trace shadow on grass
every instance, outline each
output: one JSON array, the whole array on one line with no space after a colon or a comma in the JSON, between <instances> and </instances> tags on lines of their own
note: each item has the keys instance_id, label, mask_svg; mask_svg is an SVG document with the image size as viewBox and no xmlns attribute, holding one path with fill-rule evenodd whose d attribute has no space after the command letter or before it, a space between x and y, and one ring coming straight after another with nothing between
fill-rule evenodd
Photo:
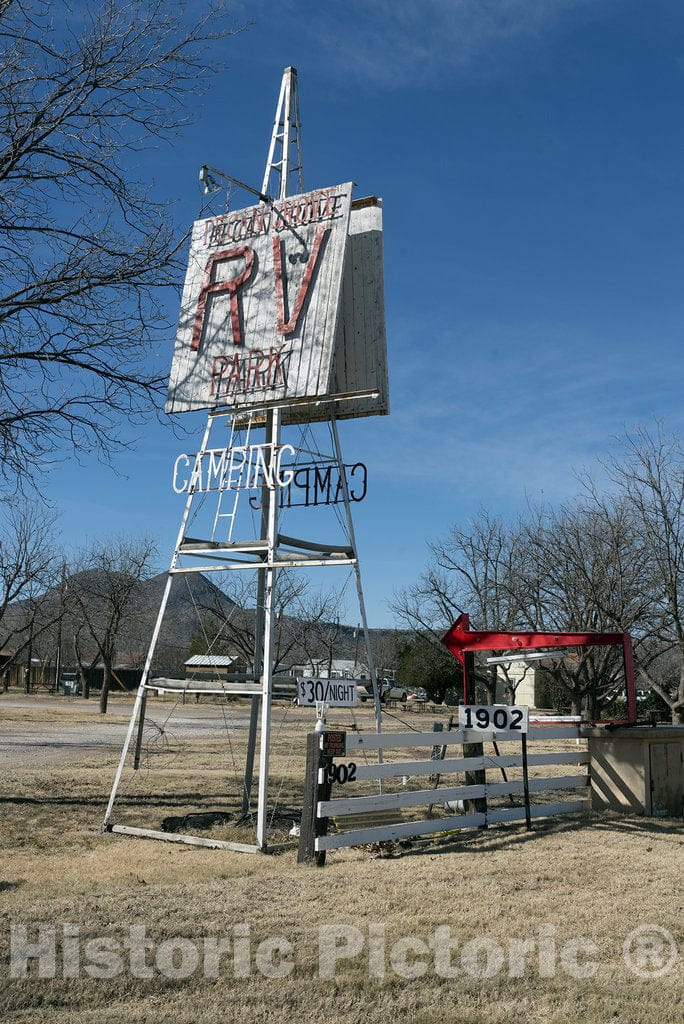
<instances>
[{"instance_id":1,"label":"shadow on grass","mask_svg":"<svg viewBox=\"0 0 684 1024\"><path fill-rule=\"evenodd\" d=\"M559 835L577 832L592 827L592 822L585 816L578 816L561 821L545 822L536 822L530 831L519 825L498 824L487 829L464 830L450 836L437 836L431 841L413 840L411 847L402 850L402 857L421 855L427 852L434 854L452 853L466 848L473 853L486 853L524 846L550 834Z\"/></svg>"},{"instance_id":2,"label":"shadow on grass","mask_svg":"<svg viewBox=\"0 0 684 1024\"><path fill-rule=\"evenodd\" d=\"M629 834L668 835L678 832L684 832L684 818L655 818L643 816L625 817L618 815L598 818L593 821L593 828L613 832L621 832Z\"/></svg>"},{"instance_id":3,"label":"shadow on grass","mask_svg":"<svg viewBox=\"0 0 684 1024\"><path fill-rule=\"evenodd\" d=\"M19 888L25 884L25 879L18 879L14 881L0 881L0 892L4 892L13 890Z\"/></svg>"},{"instance_id":4,"label":"shadow on grass","mask_svg":"<svg viewBox=\"0 0 684 1024\"><path fill-rule=\"evenodd\" d=\"M423 855L428 852L433 855L451 853L466 849L471 853L488 853L522 848L542 838L567 835L587 830L605 832L659 836L670 835L684 829L684 823L676 819L665 820L642 817L614 817L590 818L585 815L577 815L561 820L551 820L534 823L530 832L518 825L496 825L488 829L467 831L448 837L439 837L432 841L414 840L410 848L402 848L401 857Z\"/></svg>"},{"instance_id":5,"label":"shadow on grass","mask_svg":"<svg viewBox=\"0 0 684 1024\"><path fill-rule=\"evenodd\" d=\"M200 792L184 792L176 791L166 794L123 795L117 798L116 805L122 807L155 806L153 805L166 806L183 805L191 803L202 805L209 803L226 803L226 792L208 793L205 789ZM20 796L0 797L0 805L23 805L53 807L66 806L101 807L106 806L109 793L91 797L45 796L36 797L28 796Z\"/></svg>"}]
</instances>

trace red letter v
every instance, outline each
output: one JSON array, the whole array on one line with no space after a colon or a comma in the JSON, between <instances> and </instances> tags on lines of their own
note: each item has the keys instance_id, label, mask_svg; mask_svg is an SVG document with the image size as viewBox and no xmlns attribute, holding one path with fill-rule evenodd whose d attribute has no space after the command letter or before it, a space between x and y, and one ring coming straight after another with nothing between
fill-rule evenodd
<instances>
[{"instance_id":1,"label":"red letter v","mask_svg":"<svg viewBox=\"0 0 684 1024\"><path fill-rule=\"evenodd\" d=\"M290 320L285 321L285 292L283 276L282 257L280 237L274 234L272 240L275 276L276 306L276 331L283 335L292 334L296 328L318 260L325 235L330 229L326 227L320 227L317 231L312 249L308 259L306 269L298 291Z\"/></svg>"}]
</instances>

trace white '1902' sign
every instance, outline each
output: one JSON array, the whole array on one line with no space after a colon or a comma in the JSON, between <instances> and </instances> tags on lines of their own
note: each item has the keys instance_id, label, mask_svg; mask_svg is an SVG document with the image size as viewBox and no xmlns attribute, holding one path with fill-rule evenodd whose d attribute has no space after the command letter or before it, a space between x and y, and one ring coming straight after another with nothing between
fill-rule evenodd
<instances>
[{"instance_id":1,"label":"white '1902' sign","mask_svg":"<svg viewBox=\"0 0 684 1024\"><path fill-rule=\"evenodd\" d=\"M459 728L464 729L483 731L512 732L527 733L529 720L529 708L525 706L495 705L464 705L459 707Z\"/></svg>"}]
</instances>

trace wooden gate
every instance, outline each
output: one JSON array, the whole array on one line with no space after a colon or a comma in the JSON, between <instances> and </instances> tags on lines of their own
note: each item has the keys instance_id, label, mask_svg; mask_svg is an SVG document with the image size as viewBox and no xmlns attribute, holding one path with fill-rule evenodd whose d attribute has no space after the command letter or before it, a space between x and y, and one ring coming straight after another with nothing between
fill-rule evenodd
<instances>
[{"instance_id":1,"label":"wooden gate","mask_svg":"<svg viewBox=\"0 0 684 1024\"><path fill-rule=\"evenodd\" d=\"M533 725L527 733L456 729L442 732L364 733L335 734L338 744L334 757L326 754L326 733L310 735L307 778L298 861L323 860L327 850L485 827L504 822L525 821L530 828L531 820L589 810L589 755L578 725ZM558 774L554 766L579 766L578 772ZM343 736L344 755L340 756L339 736Z\"/></svg>"}]
</instances>

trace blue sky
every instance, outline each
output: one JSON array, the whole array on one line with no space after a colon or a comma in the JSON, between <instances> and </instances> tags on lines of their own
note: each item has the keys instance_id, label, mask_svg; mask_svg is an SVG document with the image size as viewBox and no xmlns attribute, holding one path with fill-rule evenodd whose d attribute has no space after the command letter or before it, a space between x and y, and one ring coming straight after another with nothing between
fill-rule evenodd
<instances>
[{"instance_id":1,"label":"blue sky","mask_svg":"<svg viewBox=\"0 0 684 1024\"><path fill-rule=\"evenodd\" d=\"M189 224L200 208L197 171L204 162L260 185L282 67L292 63L299 71L306 187L313 188L354 179L358 194L384 197L386 302L392 415L341 425L346 457L369 464L369 494L354 511L371 625L389 624L392 591L415 580L427 560L426 541L483 509L514 517L528 500L559 502L577 492L576 472L594 468L624 430L662 416L671 430L684 428L680 353L684 312L682 241L684 54L684 7L675 0L410 0L334 3L252 1L233 5L236 23L252 23L224 46L227 69L216 78L171 148L148 154L138 172L155 180L159 194L174 197L176 221ZM157 535L162 569L171 554L183 502L171 489L172 462L180 451L194 451L193 441L175 437L170 423L151 423L133 452L117 457L115 473L93 460L63 462L48 478L48 495L62 512L61 533L68 546L113 530ZM181 417L199 435L205 417ZM170 367L173 342L171 335L159 359ZM234 205L249 205L249 198L235 196Z\"/></svg>"}]
</instances>

